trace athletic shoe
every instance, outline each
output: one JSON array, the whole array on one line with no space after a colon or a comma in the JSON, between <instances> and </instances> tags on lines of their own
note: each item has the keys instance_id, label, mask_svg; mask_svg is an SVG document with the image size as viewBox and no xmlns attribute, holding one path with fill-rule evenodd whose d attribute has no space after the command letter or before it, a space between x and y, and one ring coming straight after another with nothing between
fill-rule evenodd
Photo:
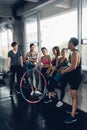
<instances>
[{"instance_id":1,"label":"athletic shoe","mask_svg":"<svg viewBox=\"0 0 87 130\"><path fill-rule=\"evenodd\" d=\"M36 90L35 93L36 94L41 95L42 93L40 91Z\"/></svg>"},{"instance_id":2,"label":"athletic shoe","mask_svg":"<svg viewBox=\"0 0 87 130\"><path fill-rule=\"evenodd\" d=\"M58 101L56 105L56 107L60 107L63 106L63 102L59 101Z\"/></svg>"},{"instance_id":3,"label":"athletic shoe","mask_svg":"<svg viewBox=\"0 0 87 130\"><path fill-rule=\"evenodd\" d=\"M71 110L66 110L66 113L70 114L71 112ZM79 111L76 110L75 114L79 114Z\"/></svg>"},{"instance_id":4,"label":"athletic shoe","mask_svg":"<svg viewBox=\"0 0 87 130\"><path fill-rule=\"evenodd\" d=\"M77 121L78 120L74 117L72 117L71 115L67 117L64 121L65 123L70 124Z\"/></svg>"},{"instance_id":5,"label":"athletic shoe","mask_svg":"<svg viewBox=\"0 0 87 130\"><path fill-rule=\"evenodd\" d=\"M47 97L44 101L44 103L49 103L53 101L52 98Z\"/></svg>"},{"instance_id":6,"label":"athletic shoe","mask_svg":"<svg viewBox=\"0 0 87 130\"><path fill-rule=\"evenodd\" d=\"M32 96L34 93L34 91L31 91L30 95Z\"/></svg>"}]
</instances>

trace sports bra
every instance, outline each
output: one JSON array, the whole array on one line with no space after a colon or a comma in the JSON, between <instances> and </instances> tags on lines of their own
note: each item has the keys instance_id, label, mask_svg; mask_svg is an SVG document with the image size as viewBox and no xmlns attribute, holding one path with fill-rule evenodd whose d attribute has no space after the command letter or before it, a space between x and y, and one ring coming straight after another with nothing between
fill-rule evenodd
<instances>
[{"instance_id":1,"label":"sports bra","mask_svg":"<svg viewBox=\"0 0 87 130\"><path fill-rule=\"evenodd\" d=\"M53 59L52 60L52 66L56 66L57 58Z\"/></svg>"},{"instance_id":2,"label":"sports bra","mask_svg":"<svg viewBox=\"0 0 87 130\"><path fill-rule=\"evenodd\" d=\"M47 59L46 59L41 62L45 65L50 63L49 62Z\"/></svg>"},{"instance_id":3,"label":"sports bra","mask_svg":"<svg viewBox=\"0 0 87 130\"><path fill-rule=\"evenodd\" d=\"M37 58L36 53L34 52L30 52L30 54L29 59L36 60Z\"/></svg>"}]
</instances>

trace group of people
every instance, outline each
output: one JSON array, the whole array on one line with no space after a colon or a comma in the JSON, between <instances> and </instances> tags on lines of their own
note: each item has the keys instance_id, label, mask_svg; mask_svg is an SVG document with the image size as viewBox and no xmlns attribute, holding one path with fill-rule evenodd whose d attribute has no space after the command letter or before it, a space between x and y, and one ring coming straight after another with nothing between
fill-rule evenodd
<instances>
[{"instance_id":1,"label":"group of people","mask_svg":"<svg viewBox=\"0 0 87 130\"><path fill-rule=\"evenodd\" d=\"M46 97L44 100L45 103L53 102L52 101L55 96L55 88L59 88L61 91L61 96L56 105L58 107L59 107L64 104L63 103L62 101L65 94L65 88L67 85L68 82L71 87L70 88L71 97L72 101L72 109L70 112L70 116L69 116L65 119L65 123L71 123L77 120L76 117L75 113L76 113L78 102L77 95L77 91L81 82L82 78L81 71L81 57L79 52L76 48L79 42L78 39L73 37L73 38L70 39L68 43L68 49L70 49L71 53L71 54L68 59L66 54L67 52L68 51L64 48L62 49L60 55L60 50L58 46L54 46L52 49L52 50L54 57L55 58L51 58L50 54L49 56L46 46L41 48L42 56L38 56L38 52L36 52L34 44L30 44L30 51L25 55L24 60L21 53L18 49L18 44L17 42L13 42L11 45L13 49L12 50L8 52L8 70L10 70L12 74L11 73L10 88L10 96L12 96L13 92L13 88L15 77L15 73L17 73L17 93L21 92L20 91L20 82L23 72L23 67L25 64L26 70L28 70L37 67L41 65L42 66L41 71L45 78L47 83L47 92ZM33 81L31 87L31 91L30 95L33 96L34 93L39 94L43 93L38 89L38 79L36 79L36 87L33 86ZM42 77L41 76L42 91L44 88L44 81ZM39 57L41 58L38 58Z\"/></svg>"}]
</instances>

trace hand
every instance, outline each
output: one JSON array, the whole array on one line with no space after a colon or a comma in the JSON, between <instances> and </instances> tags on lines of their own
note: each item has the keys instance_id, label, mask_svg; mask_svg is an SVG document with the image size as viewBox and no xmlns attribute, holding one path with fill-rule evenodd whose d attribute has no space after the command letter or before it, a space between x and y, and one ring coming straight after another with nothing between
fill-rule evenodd
<instances>
[{"instance_id":1,"label":"hand","mask_svg":"<svg viewBox=\"0 0 87 130\"><path fill-rule=\"evenodd\" d=\"M50 70L48 70L47 69L46 74L49 74L50 72Z\"/></svg>"},{"instance_id":2,"label":"hand","mask_svg":"<svg viewBox=\"0 0 87 130\"><path fill-rule=\"evenodd\" d=\"M52 77L52 71L50 74L50 77Z\"/></svg>"},{"instance_id":3,"label":"hand","mask_svg":"<svg viewBox=\"0 0 87 130\"><path fill-rule=\"evenodd\" d=\"M65 73L65 69L61 69L60 73L61 71L61 74L63 74Z\"/></svg>"}]
</instances>

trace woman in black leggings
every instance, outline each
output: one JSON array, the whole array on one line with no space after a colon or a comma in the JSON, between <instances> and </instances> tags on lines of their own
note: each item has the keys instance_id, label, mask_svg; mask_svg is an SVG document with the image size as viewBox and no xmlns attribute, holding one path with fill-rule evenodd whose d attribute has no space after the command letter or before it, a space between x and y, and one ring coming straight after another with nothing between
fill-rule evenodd
<instances>
[{"instance_id":1,"label":"woman in black leggings","mask_svg":"<svg viewBox=\"0 0 87 130\"><path fill-rule=\"evenodd\" d=\"M58 66L56 67L56 71L53 72L51 78L50 76L50 81L47 87L49 94L52 95L50 93L54 92L54 88L60 88L61 92L61 95L60 100L57 104L58 108L59 107L64 103L61 102L64 96L65 92L65 88L61 87L63 86L63 81L62 81L64 74L63 77L60 73L60 71L62 67L66 67L68 62L67 61L66 54L66 50L64 47L61 52L61 56L58 60ZM46 103L50 102L51 98L48 98L48 101L47 99ZM58 85L59 83L59 87Z\"/></svg>"}]
</instances>

